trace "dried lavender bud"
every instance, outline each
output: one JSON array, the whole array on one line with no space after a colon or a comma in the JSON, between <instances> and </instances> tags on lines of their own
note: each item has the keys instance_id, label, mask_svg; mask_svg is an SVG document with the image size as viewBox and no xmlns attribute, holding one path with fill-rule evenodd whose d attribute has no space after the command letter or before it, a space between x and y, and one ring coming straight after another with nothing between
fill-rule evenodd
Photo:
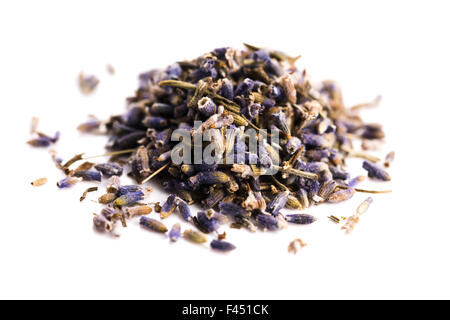
<instances>
[{"instance_id":1,"label":"dried lavender bud","mask_svg":"<svg viewBox=\"0 0 450 320\"><path fill-rule=\"evenodd\" d=\"M165 116L170 117L172 116L174 111L174 107L172 105L164 103L156 102L152 104L152 105L150 108L150 113L154 115L161 116Z\"/></svg>"},{"instance_id":2,"label":"dried lavender bud","mask_svg":"<svg viewBox=\"0 0 450 320\"><path fill-rule=\"evenodd\" d=\"M49 145L53 142L51 140L45 137L37 137L39 138L32 139L26 142L30 145L34 147L44 147L51 146Z\"/></svg>"},{"instance_id":3,"label":"dried lavender bud","mask_svg":"<svg viewBox=\"0 0 450 320\"><path fill-rule=\"evenodd\" d=\"M99 172L95 171L78 171L74 173L75 178L76 177L79 177L83 179L85 181L101 181L101 175Z\"/></svg>"},{"instance_id":4,"label":"dried lavender bud","mask_svg":"<svg viewBox=\"0 0 450 320\"><path fill-rule=\"evenodd\" d=\"M349 181L347 185L350 187L354 187L363 181L364 181L365 177L363 176L358 176L354 178Z\"/></svg>"},{"instance_id":5,"label":"dried lavender bud","mask_svg":"<svg viewBox=\"0 0 450 320\"><path fill-rule=\"evenodd\" d=\"M306 146L316 148L321 148L325 149L330 147L330 142L325 136L313 134L304 134L303 137L303 142Z\"/></svg>"},{"instance_id":6,"label":"dried lavender bud","mask_svg":"<svg viewBox=\"0 0 450 320\"><path fill-rule=\"evenodd\" d=\"M137 192L142 191L141 187L137 185L127 185L123 186L119 186L115 194L117 198L118 197L133 192Z\"/></svg>"},{"instance_id":7,"label":"dried lavender bud","mask_svg":"<svg viewBox=\"0 0 450 320\"><path fill-rule=\"evenodd\" d=\"M346 180L349 178L350 174L342 170L337 167L330 166L329 169L332 174L334 180L335 179Z\"/></svg>"},{"instance_id":8,"label":"dried lavender bud","mask_svg":"<svg viewBox=\"0 0 450 320\"><path fill-rule=\"evenodd\" d=\"M251 212L246 211L245 209L238 205L230 202L221 202L219 205L220 213L229 216L249 216Z\"/></svg>"},{"instance_id":9,"label":"dried lavender bud","mask_svg":"<svg viewBox=\"0 0 450 320\"><path fill-rule=\"evenodd\" d=\"M126 211L127 215L132 218L132 217L143 216L141 215L146 215L152 212L152 208L146 205L141 205L143 206L135 206L127 208Z\"/></svg>"},{"instance_id":10,"label":"dried lavender bud","mask_svg":"<svg viewBox=\"0 0 450 320\"><path fill-rule=\"evenodd\" d=\"M289 214L287 215L286 216L286 221L290 223L301 224L310 224L316 221L316 218L308 214Z\"/></svg>"},{"instance_id":11,"label":"dried lavender bud","mask_svg":"<svg viewBox=\"0 0 450 320\"><path fill-rule=\"evenodd\" d=\"M191 212L189 208L189 205L183 200L179 198L176 198L175 200L175 204L180 214L185 221L190 221L191 219Z\"/></svg>"},{"instance_id":12,"label":"dried lavender bud","mask_svg":"<svg viewBox=\"0 0 450 320\"><path fill-rule=\"evenodd\" d=\"M207 241L207 239L204 234L201 233L190 229L183 231L183 237L188 240L194 243L198 243L199 244L203 243Z\"/></svg>"},{"instance_id":13,"label":"dried lavender bud","mask_svg":"<svg viewBox=\"0 0 450 320\"><path fill-rule=\"evenodd\" d=\"M101 122L101 121L95 118L93 118L81 124L77 127L77 130L83 133L88 133L96 131L100 128Z\"/></svg>"},{"instance_id":14,"label":"dried lavender bud","mask_svg":"<svg viewBox=\"0 0 450 320\"><path fill-rule=\"evenodd\" d=\"M160 233L164 233L168 231L167 227L161 222L157 220L143 216L142 216L139 221L140 225L144 227L149 230L155 231Z\"/></svg>"},{"instance_id":15,"label":"dried lavender bud","mask_svg":"<svg viewBox=\"0 0 450 320\"><path fill-rule=\"evenodd\" d=\"M290 192L286 191L278 194L267 204L266 211L272 214L273 215L278 215L280 210L284 208L287 202L289 193Z\"/></svg>"},{"instance_id":16,"label":"dried lavender bud","mask_svg":"<svg viewBox=\"0 0 450 320\"><path fill-rule=\"evenodd\" d=\"M67 177L57 182L57 184L58 188L62 189L63 188L67 188L72 186L80 181L81 181L81 179L76 177Z\"/></svg>"},{"instance_id":17,"label":"dried lavender bud","mask_svg":"<svg viewBox=\"0 0 450 320\"><path fill-rule=\"evenodd\" d=\"M246 78L239 84L235 91L235 95L237 96L241 95L248 96L253 88L254 84L254 82L252 79Z\"/></svg>"},{"instance_id":18,"label":"dried lavender bud","mask_svg":"<svg viewBox=\"0 0 450 320\"><path fill-rule=\"evenodd\" d=\"M93 92L99 83L99 80L93 75L85 75L81 72L78 77L79 86L82 93L85 94L89 94Z\"/></svg>"},{"instance_id":19,"label":"dried lavender bud","mask_svg":"<svg viewBox=\"0 0 450 320\"><path fill-rule=\"evenodd\" d=\"M363 201L358 207L356 211L356 214L360 215L366 212L369 206L373 201L374 200L370 197L369 197Z\"/></svg>"},{"instance_id":20,"label":"dried lavender bud","mask_svg":"<svg viewBox=\"0 0 450 320\"><path fill-rule=\"evenodd\" d=\"M114 206L121 207L130 205L135 203L143 199L144 193L141 191L137 191L135 192L130 192L121 196L114 200Z\"/></svg>"},{"instance_id":21,"label":"dried lavender bud","mask_svg":"<svg viewBox=\"0 0 450 320\"><path fill-rule=\"evenodd\" d=\"M115 163L101 163L103 164L99 164L95 165L95 169L101 172L104 176L108 177L113 176L121 176L123 172L123 168L117 164Z\"/></svg>"},{"instance_id":22,"label":"dried lavender bud","mask_svg":"<svg viewBox=\"0 0 450 320\"><path fill-rule=\"evenodd\" d=\"M355 193L355 189L351 188L347 188L349 189L342 189L334 192L328 196L327 201L327 202L332 203L336 203L344 201L349 199L352 198Z\"/></svg>"},{"instance_id":23,"label":"dried lavender bud","mask_svg":"<svg viewBox=\"0 0 450 320\"><path fill-rule=\"evenodd\" d=\"M94 226L98 231L103 232L110 232L112 231L114 227L113 223L109 221L102 215L100 215L94 214L93 221Z\"/></svg>"},{"instance_id":24,"label":"dried lavender bud","mask_svg":"<svg viewBox=\"0 0 450 320\"><path fill-rule=\"evenodd\" d=\"M288 141L285 147L288 154L293 154L298 150L299 150L302 145L301 141L299 138L295 137L291 137Z\"/></svg>"},{"instance_id":25,"label":"dried lavender bud","mask_svg":"<svg viewBox=\"0 0 450 320\"><path fill-rule=\"evenodd\" d=\"M217 230L219 226L219 223L217 219L213 217L209 217L205 212L201 211L200 210L195 218L195 222L201 231L205 233L210 233Z\"/></svg>"},{"instance_id":26,"label":"dried lavender bud","mask_svg":"<svg viewBox=\"0 0 450 320\"><path fill-rule=\"evenodd\" d=\"M390 181L391 179L389 175L384 169L377 165L373 163L368 161L364 161L363 164L363 168L368 172L368 176L375 179L385 181Z\"/></svg>"},{"instance_id":27,"label":"dried lavender bud","mask_svg":"<svg viewBox=\"0 0 450 320\"><path fill-rule=\"evenodd\" d=\"M212 249L224 252L226 252L234 250L236 247L232 244L228 242L220 240L212 240L210 244L210 245Z\"/></svg>"},{"instance_id":28,"label":"dried lavender bud","mask_svg":"<svg viewBox=\"0 0 450 320\"><path fill-rule=\"evenodd\" d=\"M278 219L270 215L264 214L259 214L256 219L257 222L259 226L263 229L273 230L277 230L279 227L278 223Z\"/></svg>"},{"instance_id":29,"label":"dried lavender bud","mask_svg":"<svg viewBox=\"0 0 450 320\"><path fill-rule=\"evenodd\" d=\"M40 178L33 181L31 183L32 186L41 186L47 183L48 181L48 179L44 177L45 178Z\"/></svg>"},{"instance_id":30,"label":"dried lavender bud","mask_svg":"<svg viewBox=\"0 0 450 320\"><path fill-rule=\"evenodd\" d=\"M175 242L180 238L181 234L181 227L179 223L175 223L177 224L174 224L169 233L169 237L172 242Z\"/></svg>"},{"instance_id":31,"label":"dried lavender bud","mask_svg":"<svg viewBox=\"0 0 450 320\"><path fill-rule=\"evenodd\" d=\"M177 206L176 200L176 196L174 194L170 194L165 203L162 205L160 214L162 219L169 217L173 212Z\"/></svg>"},{"instance_id":32,"label":"dried lavender bud","mask_svg":"<svg viewBox=\"0 0 450 320\"><path fill-rule=\"evenodd\" d=\"M53 137L51 137L45 134L40 132L36 132L38 136L37 138L27 141L28 144L34 147L46 147L57 142L58 141L60 136L60 132L58 130Z\"/></svg>"},{"instance_id":33,"label":"dried lavender bud","mask_svg":"<svg viewBox=\"0 0 450 320\"><path fill-rule=\"evenodd\" d=\"M288 135L290 135L290 129L288 123L287 124L286 114L280 110L278 112L273 114L273 118L274 122L279 129L283 132Z\"/></svg>"},{"instance_id":34,"label":"dried lavender bud","mask_svg":"<svg viewBox=\"0 0 450 320\"><path fill-rule=\"evenodd\" d=\"M117 209L109 207L107 207L102 209L101 214L109 221L113 222L119 220L121 217L121 212Z\"/></svg>"},{"instance_id":35,"label":"dried lavender bud","mask_svg":"<svg viewBox=\"0 0 450 320\"><path fill-rule=\"evenodd\" d=\"M395 153L396 152L392 151L388 153L385 158L384 165L387 169L388 168L394 159L395 157Z\"/></svg>"},{"instance_id":36,"label":"dried lavender bud","mask_svg":"<svg viewBox=\"0 0 450 320\"><path fill-rule=\"evenodd\" d=\"M199 112L206 116L210 116L216 113L217 108L215 103L208 97L204 97L198 101L198 108Z\"/></svg>"},{"instance_id":37,"label":"dried lavender bud","mask_svg":"<svg viewBox=\"0 0 450 320\"><path fill-rule=\"evenodd\" d=\"M229 182L230 181L230 177L226 174L222 172L218 171L214 171L216 172L201 172L196 175L189 178L189 181L192 186L204 185L219 184L224 184Z\"/></svg>"},{"instance_id":38,"label":"dried lavender bud","mask_svg":"<svg viewBox=\"0 0 450 320\"><path fill-rule=\"evenodd\" d=\"M230 80L225 78L226 79L222 79L222 85L220 91L220 95L229 100L233 100L234 96L233 84L232 84Z\"/></svg>"}]
</instances>

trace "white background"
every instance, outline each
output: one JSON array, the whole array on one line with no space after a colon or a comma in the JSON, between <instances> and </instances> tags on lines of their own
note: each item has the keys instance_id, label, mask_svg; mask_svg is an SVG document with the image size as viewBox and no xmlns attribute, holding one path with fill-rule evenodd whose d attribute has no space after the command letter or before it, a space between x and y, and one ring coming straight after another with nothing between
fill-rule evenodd
<instances>
[{"instance_id":1,"label":"white background","mask_svg":"<svg viewBox=\"0 0 450 320\"><path fill-rule=\"evenodd\" d=\"M450 29L448 4L444 1L316 1L306 4L296 1L227 1L104 1L2 1L0 5L0 95L1 119L0 298L177 298L192 299L409 298L449 298L449 239L448 178L449 56L448 33ZM62 138L55 147L65 160L79 151L94 155L102 152L106 137L80 136L74 128L91 114L104 118L124 110L124 99L136 89L138 73L186 58L192 58L220 46L242 47L242 42L279 49L294 55L301 53L299 67L305 66L315 81L331 78L340 81L347 105L368 101L380 93L383 97L380 108L363 112L365 120L383 122L387 133L387 145L379 155L395 149L397 157L391 170L392 183L364 183L363 187L395 190L391 195L375 195L373 204L351 235L347 236L325 217L330 214L348 217L367 195L359 194L345 204L320 206L306 211L318 217L318 221L310 226L293 226L281 232L252 234L244 230L226 230L228 239L239 248L226 255L211 252L207 245L198 246L182 241L171 245L166 237L139 229L135 221L117 240L97 233L92 229L92 213L100 210L94 201L100 193L91 194L80 205L78 198L89 183L82 183L69 190L58 190L54 184L62 176L54 167L46 150L35 150L26 145L31 116L41 117L40 129L45 132L62 131ZM75 82L80 70L98 75L101 82L95 94L87 97L80 94ZM287 254L287 243L300 236L309 245L296 255ZM41 188L30 187L30 181L43 176L50 182ZM156 188L149 201L163 200L165 195ZM363 173L357 159L349 167L355 174ZM116 75L110 76L104 68L110 62L116 69ZM178 216L167 219L168 227L178 221Z\"/></svg>"}]
</instances>

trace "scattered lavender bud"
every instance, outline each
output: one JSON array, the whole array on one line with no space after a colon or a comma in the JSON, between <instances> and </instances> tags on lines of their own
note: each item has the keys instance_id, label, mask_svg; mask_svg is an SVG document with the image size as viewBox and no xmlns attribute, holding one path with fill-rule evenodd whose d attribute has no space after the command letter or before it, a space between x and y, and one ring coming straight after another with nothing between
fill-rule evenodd
<instances>
[{"instance_id":1,"label":"scattered lavender bud","mask_svg":"<svg viewBox=\"0 0 450 320\"><path fill-rule=\"evenodd\" d=\"M389 175L384 169L377 165L369 161L364 161L363 164L363 168L368 172L368 176L375 179L385 181L390 181L391 179Z\"/></svg>"},{"instance_id":2,"label":"scattered lavender bud","mask_svg":"<svg viewBox=\"0 0 450 320\"><path fill-rule=\"evenodd\" d=\"M181 227L179 223L175 223L177 224L174 224L169 233L169 237L172 242L175 242L180 238L181 234Z\"/></svg>"},{"instance_id":3,"label":"scattered lavender bud","mask_svg":"<svg viewBox=\"0 0 450 320\"><path fill-rule=\"evenodd\" d=\"M212 249L224 252L226 252L234 250L236 247L232 244L228 242L220 240L212 240L210 244L210 245Z\"/></svg>"}]
</instances>

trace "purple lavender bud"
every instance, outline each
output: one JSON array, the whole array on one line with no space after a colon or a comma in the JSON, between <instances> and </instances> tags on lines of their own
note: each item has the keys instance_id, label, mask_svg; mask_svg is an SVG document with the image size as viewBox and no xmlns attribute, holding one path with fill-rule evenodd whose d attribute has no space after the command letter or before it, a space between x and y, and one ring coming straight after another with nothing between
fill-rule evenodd
<instances>
[{"instance_id":1,"label":"purple lavender bud","mask_svg":"<svg viewBox=\"0 0 450 320\"><path fill-rule=\"evenodd\" d=\"M121 196L114 200L114 206L119 207L121 207L133 204L143 199L144 194L142 191L138 191L136 192L130 192Z\"/></svg>"},{"instance_id":2,"label":"purple lavender bud","mask_svg":"<svg viewBox=\"0 0 450 320\"><path fill-rule=\"evenodd\" d=\"M279 227L278 223L278 219L270 215L264 214L259 214L256 219L257 222L260 227L264 229L273 230L277 230Z\"/></svg>"},{"instance_id":3,"label":"purple lavender bud","mask_svg":"<svg viewBox=\"0 0 450 320\"><path fill-rule=\"evenodd\" d=\"M363 138L368 139L381 139L385 137L385 135L383 131L381 126L377 124L368 124L364 126L364 130L362 136Z\"/></svg>"},{"instance_id":4,"label":"purple lavender bud","mask_svg":"<svg viewBox=\"0 0 450 320\"><path fill-rule=\"evenodd\" d=\"M262 107L266 108L264 109L269 109L275 106L276 105L276 101L272 99L267 99L262 102Z\"/></svg>"},{"instance_id":5,"label":"purple lavender bud","mask_svg":"<svg viewBox=\"0 0 450 320\"><path fill-rule=\"evenodd\" d=\"M253 88L254 86L254 82L252 79L248 78L246 78L240 83L236 89L235 94L235 96L244 95L244 96L248 96Z\"/></svg>"},{"instance_id":6,"label":"purple lavender bud","mask_svg":"<svg viewBox=\"0 0 450 320\"><path fill-rule=\"evenodd\" d=\"M62 189L63 188L67 188L72 186L80 181L80 179L75 177L67 177L57 182L57 184L58 188Z\"/></svg>"},{"instance_id":7,"label":"purple lavender bud","mask_svg":"<svg viewBox=\"0 0 450 320\"><path fill-rule=\"evenodd\" d=\"M303 134L302 139L303 137L303 143L307 146L317 148L325 148L329 147L329 142L325 137L321 135L311 134Z\"/></svg>"},{"instance_id":8,"label":"purple lavender bud","mask_svg":"<svg viewBox=\"0 0 450 320\"><path fill-rule=\"evenodd\" d=\"M142 119L144 115L144 111L139 107L136 106L131 108L127 111L123 117L124 123L126 125L132 127L139 127Z\"/></svg>"},{"instance_id":9,"label":"purple lavender bud","mask_svg":"<svg viewBox=\"0 0 450 320\"><path fill-rule=\"evenodd\" d=\"M344 201L349 199L352 198L355 193L355 189L351 188L347 188L349 189L341 189L330 194L327 198L327 202L332 203L336 203Z\"/></svg>"},{"instance_id":10,"label":"purple lavender bud","mask_svg":"<svg viewBox=\"0 0 450 320\"><path fill-rule=\"evenodd\" d=\"M309 159L313 161L320 161L325 158L327 158L330 156L330 152L329 149L310 149L305 152L305 156Z\"/></svg>"},{"instance_id":11,"label":"purple lavender bud","mask_svg":"<svg viewBox=\"0 0 450 320\"><path fill-rule=\"evenodd\" d=\"M384 181L390 181L391 179L389 175L384 169L377 165L371 162L365 160L363 163L363 168L368 172L368 176L372 178Z\"/></svg>"},{"instance_id":12,"label":"purple lavender bud","mask_svg":"<svg viewBox=\"0 0 450 320\"><path fill-rule=\"evenodd\" d=\"M234 96L233 85L229 79L225 78L223 79L222 80L222 85L220 89L219 94L229 100L233 100Z\"/></svg>"},{"instance_id":13,"label":"purple lavender bud","mask_svg":"<svg viewBox=\"0 0 450 320\"><path fill-rule=\"evenodd\" d=\"M210 245L212 249L224 252L227 252L235 249L236 247L232 244L228 242L220 240L212 240L210 244Z\"/></svg>"},{"instance_id":14,"label":"purple lavender bud","mask_svg":"<svg viewBox=\"0 0 450 320\"><path fill-rule=\"evenodd\" d=\"M116 196L119 197L128 193L132 192L136 192L141 191L141 187L137 185L125 185L123 186L119 186L116 193Z\"/></svg>"},{"instance_id":15,"label":"purple lavender bud","mask_svg":"<svg viewBox=\"0 0 450 320\"><path fill-rule=\"evenodd\" d=\"M277 194L269 203L266 208L267 209L265 210L273 215L278 215L280 210L284 208L287 202L288 197L289 193L288 191L284 191Z\"/></svg>"},{"instance_id":16,"label":"purple lavender bud","mask_svg":"<svg viewBox=\"0 0 450 320\"><path fill-rule=\"evenodd\" d=\"M157 102L153 103L149 110L152 115L161 116L171 117L173 116L174 108L173 106L165 103L164 103Z\"/></svg>"},{"instance_id":17,"label":"purple lavender bud","mask_svg":"<svg viewBox=\"0 0 450 320\"><path fill-rule=\"evenodd\" d=\"M278 77L282 75L283 75L284 72L283 69L278 62L278 61L275 60L270 58L265 58L264 61L266 66L265 69L268 73L270 73Z\"/></svg>"},{"instance_id":18,"label":"purple lavender bud","mask_svg":"<svg viewBox=\"0 0 450 320\"><path fill-rule=\"evenodd\" d=\"M164 233L168 231L167 227L161 222L157 220L144 216L142 216L139 221L140 225L149 230L155 231L160 233Z\"/></svg>"},{"instance_id":19,"label":"purple lavender bud","mask_svg":"<svg viewBox=\"0 0 450 320\"><path fill-rule=\"evenodd\" d=\"M170 194L165 202L162 207L161 210L160 214L162 218L166 218L170 216L177 206L176 200L177 198L175 194Z\"/></svg>"},{"instance_id":20,"label":"purple lavender bud","mask_svg":"<svg viewBox=\"0 0 450 320\"><path fill-rule=\"evenodd\" d=\"M191 109L188 108L186 104L182 104L182 105L177 106L174 108L173 117L176 118L180 118L186 116L186 115Z\"/></svg>"},{"instance_id":21,"label":"purple lavender bud","mask_svg":"<svg viewBox=\"0 0 450 320\"><path fill-rule=\"evenodd\" d=\"M165 129L168 125L168 123L166 119L158 116L147 116L142 120L142 124L147 128L153 128L159 130Z\"/></svg>"},{"instance_id":22,"label":"purple lavender bud","mask_svg":"<svg viewBox=\"0 0 450 320\"><path fill-rule=\"evenodd\" d=\"M176 205L180 214L185 221L190 221L191 219L191 212L188 204L183 200L179 198L175 199Z\"/></svg>"},{"instance_id":23,"label":"purple lavender bud","mask_svg":"<svg viewBox=\"0 0 450 320\"><path fill-rule=\"evenodd\" d=\"M223 202L219 204L219 207L220 213L229 216L250 216L250 213L240 206L234 203L228 202Z\"/></svg>"},{"instance_id":24,"label":"purple lavender bud","mask_svg":"<svg viewBox=\"0 0 450 320\"><path fill-rule=\"evenodd\" d=\"M260 104L256 103L252 103L246 108L248 109L247 112L248 116L252 119L256 118L259 114L262 108L262 106Z\"/></svg>"},{"instance_id":25,"label":"purple lavender bud","mask_svg":"<svg viewBox=\"0 0 450 320\"><path fill-rule=\"evenodd\" d=\"M199 112L208 117L216 113L217 107L215 103L208 97L202 97L198 102L198 108Z\"/></svg>"},{"instance_id":26,"label":"purple lavender bud","mask_svg":"<svg viewBox=\"0 0 450 320\"><path fill-rule=\"evenodd\" d=\"M280 110L277 112L272 114L273 119L276 126L283 132L289 135L290 135L290 131L287 121L285 113Z\"/></svg>"},{"instance_id":27,"label":"purple lavender bud","mask_svg":"<svg viewBox=\"0 0 450 320\"><path fill-rule=\"evenodd\" d=\"M205 59L201 64L199 69L195 70L192 75L193 75L194 81L196 82L206 77L207 77L211 76L214 80L217 76L217 72L214 67L215 63L214 59Z\"/></svg>"},{"instance_id":28,"label":"purple lavender bud","mask_svg":"<svg viewBox=\"0 0 450 320\"><path fill-rule=\"evenodd\" d=\"M104 176L108 177L113 176L121 176L123 172L123 168L119 165L115 163L101 163L103 164L99 164L95 165L95 169L101 172Z\"/></svg>"},{"instance_id":29,"label":"purple lavender bud","mask_svg":"<svg viewBox=\"0 0 450 320\"><path fill-rule=\"evenodd\" d=\"M137 147L137 141L145 136L145 132L143 131L134 131L118 138L115 140L112 146L112 149L117 150L129 149Z\"/></svg>"},{"instance_id":30,"label":"purple lavender bud","mask_svg":"<svg viewBox=\"0 0 450 320\"><path fill-rule=\"evenodd\" d=\"M60 136L60 132L58 131L57 131L54 136L55 137L51 138L51 140L54 144L55 143L59 140Z\"/></svg>"},{"instance_id":31,"label":"purple lavender bud","mask_svg":"<svg viewBox=\"0 0 450 320\"><path fill-rule=\"evenodd\" d=\"M253 53L251 57L253 58L251 59L258 61L258 60L265 61L266 59L270 59L270 55L268 51L263 49L261 49L254 52Z\"/></svg>"},{"instance_id":32,"label":"purple lavender bud","mask_svg":"<svg viewBox=\"0 0 450 320\"><path fill-rule=\"evenodd\" d=\"M268 90L268 97L274 100L280 100L283 96L283 92L280 86L276 85L269 85Z\"/></svg>"},{"instance_id":33,"label":"purple lavender bud","mask_svg":"<svg viewBox=\"0 0 450 320\"><path fill-rule=\"evenodd\" d=\"M77 130L84 133L92 132L99 129L101 124L100 120L96 119L91 119L79 125L78 124Z\"/></svg>"},{"instance_id":34,"label":"purple lavender bud","mask_svg":"<svg viewBox=\"0 0 450 320\"><path fill-rule=\"evenodd\" d=\"M181 234L181 227L179 223L175 223L177 224L174 224L169 233L169 237L171 241L175 242L180 238Z\"/></svg>"},{"instance_id":35,"label":"purple lavender bud","mask_svg":"<svg viewBox=\"0 0 450 320\"><path fill-rule=\"evenodd\" d=\"M353 178L349 181L347 185L350 187L354 187L365 179L365 177L363 176L358 176L354 178Z\"/></svg>"},{"instance_id":36,"label":"purple lavender bud","mask_svg":"<svg viewBox=\"0 0 450 320\"><path fill-rule=\"evenodd\" d=\"M203 163L201 164L194 164L193 167L197 172L210 171L216 171L217 169L217 165L216 163L210 164Z\"/></svg>"},{"instance_id":37,"label":"purple lavender bud","mask_svg":"<svg viewBox=\"0 0 450 320\"><path fill-rule=\"evenodd\" d=\"M110 126L114 133L114 134L119 135L121 135L133 132L140 132L141 130L131 127L128 126L118 121L113 121L113 122Z\"/></svg>"},{"instance_id":38,"label":"purple lavender bud","mask_svg":"<svg viewBox=\"0 0 450 320\"><path fill-rule=\"evenodd\" d=\"M210 172L204 171L206 172L200 172L196 175L189 178L189 181L191 185L195 187L198 186L203 185L222 184L226 183L230 181L230 179L228 175L222 172L218 171Z\"/></svg>"},{"instance_id":39,"label":"purple lavender bud","mask_svg":"<svg viewBox=\"0 0 450 320\"><path fill-rule=\"evenodd\" d=\"M85 181L101 181L101 176L100 172L94 171L78 171L74 173L73 176L82 178Z\"/></svg>"},{"instance_id":40,"label":"purple lavender bud","mask_svg":"<svg viewBox=\"0 0 450 320\"><path fill-rule=\"evenodd\" d=\"M300 139L296 137L291 137L286 144L285 147L288 154L293 154L300 148L302 144Z\"/></svg>"},{"instance_id":41,"label":"purple lavender bud","mask_svg":"<svg viewBox=\"0 0 450 320\"><path fill-rule=\"evenodd\" d=\"M346 172L337 167L331 166L329 166L330 172L332 173L333 179L338 179L345 180L349 179L350 174Z\"/></svg>"},{"instance_id":42,"label":"purple lavender bud","mask_svg":"<svg viewBox=\"0 0 450 320\"><path fill-rule=\"evenodd\" d=\"M202 232L206 233L210 233L218 229L219 225L219 224L218 220L213 217L208 217L208 215L203 211L199 211L194 221Z\"/></svg>"},{"instance_id":43,"label":"purple lavender bud","mask_svg":"<svg viewBox=\"0 0 450 320\"><path fill-rule=\"evenodd\" d=\"M167 75L167 79L178 79L182 72L182 70L179 64L178 63L174 63L166 68L165 72Z\"/></svg>"},{"instance_id":44,"label":"purple lavender bud","mask_svg":"<svg viewBox=\"0 0 450 320\"><path fill-rule=\"evenodd\" d=\"M28 144L34 147L45 147L49 146L52 142L52 141L53 140L48 137L40 137L27 141Z\"/></svg>"},{"instance_id":45,"label":"purple lavender bud","mask_svg":"<svg viewBox=\"0 0 450 320\"><path fill-rule=\"evenodd\" d=\"M170 135L172 131L170 128L169 128L162 131L157 131L153 129L148 129L147 134L151 140L155 145L158 149L162 147L168 143L170 139Z\"/></svg>"},{"instance_id":46,"label":"purple lavender bud","mask_svg":"<svg viewBox=\"0 0 450 320\"><path fill-rule=\"evenodd\" d=\"M286 217L286 221L290 223L301 224L310 224L316 221L316 218L308 214L288 214Z\"/></svg>"},{"instance_id":47,"label":"purple lavender bud","mask_svg":"<svg viewBox=\"0 0 450 320\"><path fill-rule=\"evenodd\" d=\"M216 57L222 60L224 60L226 59L225 55L227 51L230 48L226 47L221 47L223 48L217 48L213 50L213 54L217 56Z\"/></svg>"}]
</instances>

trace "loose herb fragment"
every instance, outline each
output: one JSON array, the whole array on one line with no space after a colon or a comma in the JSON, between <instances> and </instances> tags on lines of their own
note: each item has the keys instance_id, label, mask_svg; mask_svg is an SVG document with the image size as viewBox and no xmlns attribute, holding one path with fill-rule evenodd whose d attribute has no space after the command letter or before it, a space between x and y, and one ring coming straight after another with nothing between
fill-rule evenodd
<instances>
[{"instance_id":1,"label":"loose herb fragment","mask_svg":"<svg viewBox=\"0 0 450 320\"><path fill-rule=\"evenodd\" d=\"M45 178L40 178L33 181L31 183L32 186L41 186L47 183L48 181L48 179L44 177Z\"/></svg>"},{"instance_id":2,"label":"loose herb fragment","mask_svg":"<svg viewBox=\"0 0 450 320\"><path fill-rule=\"evenodd\" d=\"M99 80L93 75L85 75L85 74L81 72L78 77L78 81L80 89L83 94L89 94L93 92L99 83Z\"/></svg>"},{"instance_id":3,"label":"loose herb fragment","mask_svg":"<svg viewBox=\"0 0 450 320\"><path fill-rule=\"evenodd\" d=\"M300 238L294 240L289 244L288 248L288 252L290 252L296 254L299 250L307 245L307 244L303 242Z\"/></svg>"},{"instance_id":4,"label":"loose herb fragment","mask_svg":"<svg viewBox=\"0 0 450 320\"><path fill-rule=\"evenodd\" d=\"M91 192L97 191L98 189L98 187L92 187L88 188L85 190L80 198L80 202L81 202L86 198L88 193Z\"/></svg>"}]
</instances>

